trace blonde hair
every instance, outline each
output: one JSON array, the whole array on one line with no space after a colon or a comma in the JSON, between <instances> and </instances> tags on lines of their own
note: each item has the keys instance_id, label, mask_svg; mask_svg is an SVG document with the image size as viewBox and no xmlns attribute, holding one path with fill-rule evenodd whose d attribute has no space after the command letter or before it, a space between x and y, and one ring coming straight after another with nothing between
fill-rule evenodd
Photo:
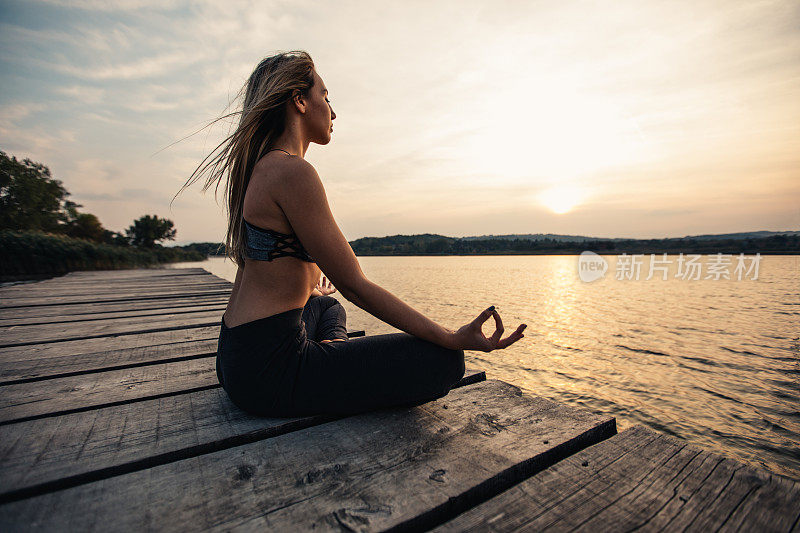
<instances>
[{"instance_id":1,"label":"blonde hair","mask_svg":"<svg viewBox=\"0 0 800 533\"><path fill-rule=\"evenodd\" d=\"M262 60L254 70L238 94L234 102L244 97L241 110L221 116L208 125L240 113L239 124L235 131L224 140L199 164L178 193L207 174L207 178L202 190L206 191L215 183L215 196L224 175L226 178L225 192L228 223L225 244L225 254L239 266L244 267L244 245L243 208L245 195L255 164L272 146L275 141L284 131L286 124L286 105L296 90L306 97L314 82L314 64L309 54L303 50L278 53Z\"/></svg>"}]
</instances>

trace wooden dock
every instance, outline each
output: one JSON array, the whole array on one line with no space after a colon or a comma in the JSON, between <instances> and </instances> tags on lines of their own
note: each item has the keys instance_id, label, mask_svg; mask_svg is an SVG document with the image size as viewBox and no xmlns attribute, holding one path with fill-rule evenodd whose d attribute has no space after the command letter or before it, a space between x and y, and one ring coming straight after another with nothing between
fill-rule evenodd
<instances>
[{"instance_id":1,"label":"wooden dock","mask_svg":"<svg viewBox=\"0 0 800 533\"><path fill-rule=\"evenodd\" d=\"M417 407L388 409L348 417L256 418L233 407L217 382L214 359L219 325L232 284L201 269L141 269L72 273L59 278L0 288L0 531L276 530L281 531L622 531L800 531L800 483L715 455L638 425L617 435L614 418L523 393L519 388L469 368L463 380L446 397Z\"/></svg>"}]
</instances>

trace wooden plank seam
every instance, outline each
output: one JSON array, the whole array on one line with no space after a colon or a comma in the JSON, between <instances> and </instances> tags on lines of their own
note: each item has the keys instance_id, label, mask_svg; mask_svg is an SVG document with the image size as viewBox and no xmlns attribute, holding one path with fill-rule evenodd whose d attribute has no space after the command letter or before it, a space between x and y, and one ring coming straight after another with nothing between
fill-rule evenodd
<instances>
[{"instance_id":1,"label":"wooden plank seam","mask_svg":"<svg viewBox=\"0 0 800 533\"><path fill-rule=\"evenodd\" d=\"M587 431L575 438L547 450L541 454L518 463L466 491L458 496L449 498L447 502L385 530L384 533L394 533L424 531L434 528L510 489L529 478L566 458L579 452L588 447L611 437L617 433L615 417Z\"/></svg>"},{"instance_id":2,"label":"wooden plank seam","mask_svg":"<svg viewBox=\"0 0 800 533\"><path fill-rule=\"evenodd\" d=\"M14 309L30 307L42 307L58 305L80 305L101 303L141 301L158 300L174 298L188 298L229 295L231 290L226 290L222 291L213 291L202 293L179 293L166 295L135 297L137 298L128 298L93 300L73 302L58 302L20 305L0 306L0 309Z\"/></svg>"},{"instance_id":3,"label":"wooden plank seam","mask_svg":"<svg viewBox=\"0 0 800 533\"><path fill-rule=\"evenodd\" d=\"M0 344L0 348L6 348L63 342L111 337L116 337L170 331L216 326L220 325L220 320L196 324L171 326L156 328L151 328L126 332L109 333L70 337L56 339Z\"/></svg>"},{"instance_id":4,"label":"wooden plank seam","mask_svg":"<svg viewBox=\"0 0 800 533\"><path fill-rule=\"evenodd\" d=\"M317 415L290 420L278 426L272 426L253 431L150 456L140 459L61 478L18 489L0 493L0 504L4 504L118 476L202 455L236 447L311 427L320 424L346 418L352 415ZM68 411L63 411L50 416L57 416L155 399L217 388L219 385L172 393L157 395L130 401L116 402ZM460 380L453 388L468 386L486 380L484 371L474 371ZM19 419L8 423L22 422L27 420ZM44 418L43 415L27 419Z\"/></svg>"},{"instance_id":5,"label":"wooden plank seam","mask_svg":"<svg viewBox=\"0 0 800 533\"><path fill-rule=\"evenodd\" d=\"M11 380L0 382L0 386L28 383L81 375L140 367L205 358L216 356L216 352L206 352L202 353L184 356L178 356L152 360L148 361L141 361L132 363L108 366L84 370L65 372L57 374Z\"/></svg>"}]
</instances>

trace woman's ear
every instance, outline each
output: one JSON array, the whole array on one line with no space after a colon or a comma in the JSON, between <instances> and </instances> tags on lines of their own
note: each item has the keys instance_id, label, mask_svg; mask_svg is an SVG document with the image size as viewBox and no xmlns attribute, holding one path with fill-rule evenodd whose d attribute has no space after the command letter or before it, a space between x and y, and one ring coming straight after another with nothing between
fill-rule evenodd
<instances>
[{"instance_id":1,"label":"woman's ear","mask_svg":"<svg viewBox=\"0 0 800 533\"><path fill-rule=\"evenodd\" d=\"M307 101L306 99L299 90L295 89L292 95L291 101L295 108L300 114L305 114L307 106Z\"/></svg>"}]
</instances>

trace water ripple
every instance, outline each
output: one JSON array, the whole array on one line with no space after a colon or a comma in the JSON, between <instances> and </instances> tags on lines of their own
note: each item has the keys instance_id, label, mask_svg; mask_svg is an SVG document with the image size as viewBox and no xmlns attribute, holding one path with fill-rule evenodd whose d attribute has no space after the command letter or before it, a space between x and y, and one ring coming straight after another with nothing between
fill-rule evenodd
<instances>
[{"instance_id":1,"label":"water ripple","mask_svg":"<svg viewBox=\"0 0 800 533\"><path fill-rule=\"evenodd\" d=\"M632 348L624 345L616 344L615 346L629 350L635 352L653 355L663 356L670 357L670 355L665 353L646 349Z\"/></svg>"}]
</instances>

